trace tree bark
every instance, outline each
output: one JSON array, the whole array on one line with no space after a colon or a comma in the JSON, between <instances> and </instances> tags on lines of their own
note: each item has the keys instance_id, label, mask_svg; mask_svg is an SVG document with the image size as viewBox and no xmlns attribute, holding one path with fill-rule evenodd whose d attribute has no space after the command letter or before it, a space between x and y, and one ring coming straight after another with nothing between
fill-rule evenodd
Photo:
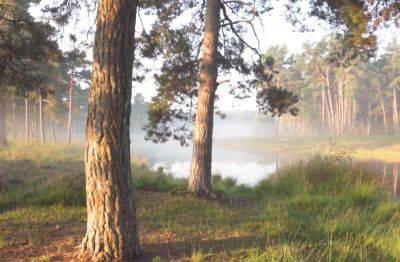
<instances>
[{"instance_id":1,"label":"tree bark","mask_svg":"<svg viewBox=\"0 0 400 262\"><path fill-rule=\"evenodd\" d=\"M81 246L81 254L93 260L110 261L132 261L140 252L136 214L132 185L130 149L130 123L133 61L134 57L134 37L137 5L138 1L132 0L100 0L98 6L97 26L94 47L92 84L89 96L89 104L86 134L87 138L85 161L87 203L87 231Z\"/></svg>"},{"instance_id":2,"label":"tree bark","mask_svg":"<svg viewBox=\"0 0 400 262\"><path fill-rule=\"evenodd\" d=\"M69 100L68 101L68 117L67 134L67 142L70 143L71 143L72 124L72 99L73 81L71 78L68 83Z\"/></svg>"},{"instance_id":3,"label":"tree bark","mask_svg":"<svg viewBox=\"0 0 400 262\"><path fill-rule=\"evenodd\" d=\"M7 136L6 119L6 113L5 111L6 109L4 96L1 93L0 98L0 146L3 147L7 145Z\"/></svg>"},{"instance_id":4,"label":"tree bark","mask_svg":"<svg viewBox=\"0 0 400 262\"><path fill-rule=\"evenodd\" d=\"M214 107L215 95L217 84L217 74L218 70L217 63L217 53L220 23L221 1L207 0L206 19L206 26L205 31L203 56L201 64L200 79L200 87L193 142L193 151L191 168L191 172L189 180L189 190L201 197L210 195L212 190L211 185L212 142Z\"/></svg>"},{"instance_id":5,"label":"tree bark","mask_svg":"<svg viewBox=\"0 0 400 262\"><path fill-rule=\"evenodd\" d=\"M45 129L44 122L43 105L43 101L41 92L39 89L39 99L38 97L39 103L39 120L40 136L40 140L41 144L44 144L45 142Z\"/></svg>"}]
</instances>

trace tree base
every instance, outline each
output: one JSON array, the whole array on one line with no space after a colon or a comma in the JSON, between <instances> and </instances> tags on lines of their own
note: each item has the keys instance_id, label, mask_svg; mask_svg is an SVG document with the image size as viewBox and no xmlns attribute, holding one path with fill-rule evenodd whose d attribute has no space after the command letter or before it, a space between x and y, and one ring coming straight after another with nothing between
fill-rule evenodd
<instances>
[{"instance_id":1,"label":"tree base","mask_svg":"<svg viewBox=\"0 0 400 262\"><path fill-rule=\"evenodd\" d=\"M128 255L120 256L115 255L112 251L110 252L103 251L97 252L84 247L83 248L83 243L80 247L80 249L77 253L77 258L81 261L92 261L96 262L117 261L132 261L137 258L141 256L140 252L135 251L134 247L133 249L132 247L132 253Z\"/></svg>"},{"instance_id":2,"label":"tree base","mask_svg":"<svg viewBox=\"0 0 400 262\"><path fill-rule=\"evenodd\" d=\"M220 195L213 192L197 191L191 191L191 193L194 197L204 199L213 200L217 200L221 198L221 196Z\"/></svg>"}]
</instances>

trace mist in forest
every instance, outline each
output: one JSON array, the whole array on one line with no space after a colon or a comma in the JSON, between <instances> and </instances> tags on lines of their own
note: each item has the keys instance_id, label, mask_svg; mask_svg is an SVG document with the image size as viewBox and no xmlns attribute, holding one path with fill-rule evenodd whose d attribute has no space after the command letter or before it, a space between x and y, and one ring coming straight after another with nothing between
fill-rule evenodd
<instances>
[{"instance_id":1,"label":"mist in forest","mask_svg":"<svg viewBox=\"0 0 400 262\"><path fill-rule=\"evenodd\" d=\"M241 102L254 104L254 111L230 111L215 115L213 136L216 140L230 138L258 137L323 136L343 137L347 136L400 135L399 113L400 105L400 77L399 73L400 63L400 42L395 37L387 46L382 47L379 55L369 57L358 53L352 46L348 46L340 37L333 35L314 43L306 43L301 53L290 54L286 46L274 46L265 51L264 56L266 60L273 61L273 69L275 73L272 84L288 90L297 96L298 101L295 105L298 110L298 115L285 114L273 116L259 113L254 98L255 94L250 92L250 98ZM84 54L75 51L65 54L68 58L59 69L55 69L54 74L60 74L48 79L47 88L28 91L22 94L12 92L2 104L5 123L2 134L12 138L30 141L81 142L85 140L85 133L90 72L86 68L88 63L84 58ZM148 123L148 113L151 102L147 101L141 93L137 93L132 100L131 129L132 137L137 140L145 135L144 129ZM189 126L187 134L194 128L190 120L194 116L189 116L184 125ZM179 128L182 123L169 123L174 128Z\"/></svg>"},{"instance_id":2,"label":"mist in forest","mask_svg":"<svg viewBox=\"0 0 400 262\"><path fill-rule=\"evenodd\" d=\"M235 176L240 182L253 184L276 170L283 159L293 159L287 153L283 155L268 151L269 145L262 145L266 141L284 138L298 138L297 143L303 138L333 137L331 138L359 137L365 140L378 135L399 138L400 132L399 118L400 102L399 94L400 88L400 45L396 37L375 56L365 56L358 53L352 46L348 46L340 37L332 35L317 42L305 44L301 52L293 54L289 52L286 46L274 46L265 51L264 59L273 65L274 76L270 85L286 89L293 93L298 101L294 106L297 114L265 114L259 111L255 102L256 90L249 90L248 97L238 103L250 103L254 105L254 111L226 111L216 110L214 118L213 143L213 172L226 176ZM84 54L75 51L67 54L66 62L61 68L57 77L49 79L48 88L28 91L23 94L13 94L3 103L5 124L4 133L7 138L32 142L44 142L85 144L90 72L86 67L88 63L84 58ZM131 157L145 161L152 169L163 168L179 177L188 177L192 152L191 134L194 123L194 108L179 121L165 123L169 127L160 133L172 133L165 141L156 141L148 137L151 101L146 100L144 94L136 93L132 99L131 128ZM253 180L240 180L240 176L247 170L252 170ZM175 130L184 130L184 136L175 136ZM229 145L229 149L220 145ZM249 138L254 143L247 143Z\"/></svg>"}]
</instances>

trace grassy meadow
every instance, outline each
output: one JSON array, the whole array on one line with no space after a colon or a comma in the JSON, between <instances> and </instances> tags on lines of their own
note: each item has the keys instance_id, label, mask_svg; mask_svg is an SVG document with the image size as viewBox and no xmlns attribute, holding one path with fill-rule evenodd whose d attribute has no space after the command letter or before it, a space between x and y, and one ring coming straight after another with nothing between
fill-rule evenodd
<instances>
[{"instance_id":1,"label":"grassy meadow","mask_svg":"<svg viewBox=\"0 0 400 262\"><path fill-rule=\"evenodd\" d=\"M186 180L176 180L162 170L150 171L144 163L133 162L133 173L143 254L138 260L145 261L395 261L400 257L400 204L387 190L381 188L376 174L365 171L350 160L334 154L313 157L309 160L281 170L254 188L236 184L235 180L214 176L213 185L218 196L216 200L196 199L185 190ZM8 147L0 150L0 261L15 260L39 261L74 260L77 248L85 232L85 204L83 147L51 144L44 145L13 143Z\"/></svg>"},{"instance_id":2,"label":"grassy meadow","mask_svg":"<svg viewBox=\"0 0 400 262\"><path fill-rule=\"evenodd\" d=\"M310 155L320 153L324 154L337 153L344 153L352 157L360 159L373 159L388 162L400 162L400 136L385 135L377 135L365 137L360 136L356 137L286 137L276 138L254 137L227 139L216 141L216 145L223 148L232 149L237 149L250 151L262 154L273 152L280 153L305 153Z\"/></svg>"}]
</instances>

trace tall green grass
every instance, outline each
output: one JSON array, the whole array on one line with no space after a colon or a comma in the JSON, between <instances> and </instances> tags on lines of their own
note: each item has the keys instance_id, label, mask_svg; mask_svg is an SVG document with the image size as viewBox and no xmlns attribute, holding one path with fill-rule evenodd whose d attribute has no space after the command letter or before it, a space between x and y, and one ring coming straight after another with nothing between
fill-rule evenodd
<instances>
[{"instance_id":1,"label":"tall green grass","mask_svg":"<svg viewBox=\"0 0 400 262\"><path fill-rule=\"evenodd\" d=\"M85 202L84 159L82 146L57 144L50 144L42 145L30 143L17 142L12 144L8 147L0 149L0 212L10 209L35 206L40 207L58 204L69 206L84 206ZM173 190L185 190L186 186L186 181L173 178L172 175L168 174L161 168L155 171L150 170L145 164L133 161L132 166L133 182L135 189L140 190L156 191L165 192Z\"/></svg>"},{"instance_id":2,"label":"tall green grass","mask_svg":"<svg viewBox=\"0 0 400 262\"><path fill-rule=\"evenodd\" d=\"M220 197L215 201L204 199L199 200L184 193L187 181L175 179L161 169L152 172L144 164L133 163L133 181L137 196L139 222L141 226L142 241L150 253L157 248L164 249L166 244L174 257L157 257L160 261L172 259L203 261L224 261L228 260L247 261L397 261L400 256L400 203L379 185L376 174L367 171L347 158L336 155L317 155L309 160L282 169L255 187L238 186L234 179L223 179L218 176L213 176L213 187ZM23 143L18 143L0 151L0 164L1 178L0 201L0 247L16 245L25 237L33 248L48 244L44 238L51 235L46 228L56 225L84 227L85 205L83 162L83 147L56 145L36 145L28 146Z\"/></svg>"}]
</instances>

